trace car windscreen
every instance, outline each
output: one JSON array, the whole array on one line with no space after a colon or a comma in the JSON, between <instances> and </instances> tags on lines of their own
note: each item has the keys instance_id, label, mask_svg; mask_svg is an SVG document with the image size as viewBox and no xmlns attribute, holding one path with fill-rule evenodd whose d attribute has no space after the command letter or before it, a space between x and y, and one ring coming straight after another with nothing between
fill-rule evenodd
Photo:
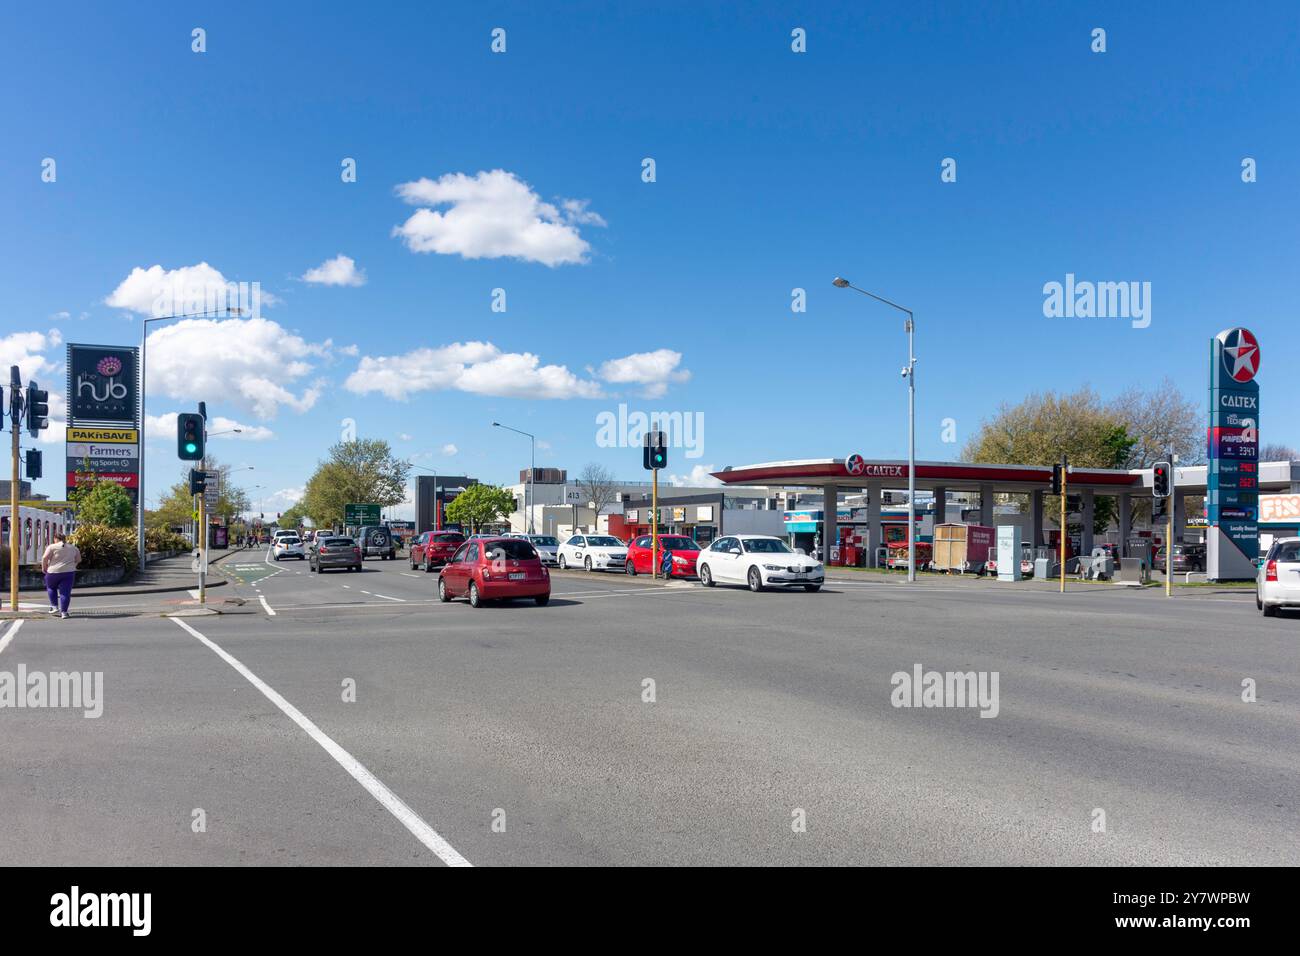
<instances>
[{"instance_id":1,"label":"car windscreen","mask_svg":"<svg viewBox=\"0 0 1300 956\"><path fill-rule=\"evenodd\" d=\"M320 544L324 547L354 547L355 543L352 538L336 537L330 537L322 540Z\"/></svg>"},{"instance_id":2,"label":"car windscreen","mask_svg":"<svg viewBox=\"0 0 1300 956\"><path fill-rule=\"evenodd\" d=\"M661 549L668 548L678 551L696 551L701 550L693 539L681 537L661 537L659 541Z\"/></svg>"},{"instance_id":3,"label":"car windscreen","mask_svg":"<svg viewBox=\"0 0 1300 956\"><path fill-rule=\"evenodd\" d=\"M502 560L520 560L537 559L537 554L530 542L520 539L507 539L486 544L486 556L489 561Z\"/></svg>"},{"instance_id":4,"label":"car windscreen","mask_svg":"<svg viewBox=\"0 0 1300 956\"><path fill-rule=\"evenodd\" d=\"M775 539L743 539L742 544L745 551L752 553L790 553L789 547L782 541Z\"/></svg>"},{"instance_id":5,"label":"car windscreen","mask_svg":"<svg viewBox=\"0 0 1300 956\"><path fill-rule=\"evenodd\" d=\"M432 543L447 544L456 544L464 542L464 536L458 533L446 533L444 534L436 534L430 539Z\"/></svg>"},{"instance_id":6,"label":"car windscreen","mask_svg":"<svg viewBox=\"0 0 1300 956\"><path fill-rule=\"evenodd\" d=\"M558 542L556 538L549 536L532 536L530 539L532 543L538 546L551 548L558 547Z\"/></svg>"},{"instance_id":7,"label":"car windscreen","mask_svg":"<svg viewBox=\"0 0 1300 956\"><path fill-rule=\"evenodd\" d=\"M294 537L281 537L277 543L284 545L296 545L301 543L299 539Z\"/></svg>"},{"instance_id":8,"label":"car windscreen","mask_svg":"<svg viewBox=\"0 0 1300 956\"><path fill-rule=\"evenodd\" d=\"M587 538L587 546L600 547L622 547L624 543L611 536L591 536Z\"/></svg>"}]
</instances>

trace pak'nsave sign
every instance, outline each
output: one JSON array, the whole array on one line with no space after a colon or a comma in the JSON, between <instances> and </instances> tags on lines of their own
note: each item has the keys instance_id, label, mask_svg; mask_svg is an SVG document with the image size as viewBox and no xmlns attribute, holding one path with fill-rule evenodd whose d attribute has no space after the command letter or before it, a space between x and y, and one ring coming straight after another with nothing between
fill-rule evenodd
<instances>
[{"instance_id":1,"label":"pak'nsave sign","mask_svg":"<svg viewBox=\"0 0 1300 956\"><path fill-rule=\"evenodd\" d=\"M1259 485L1259 387L1256 378L1260 362L1260 348L1254 335L1245 328L1234 328L1221 332L1210 341L1209 422L1207 437L1207 577L1211 580L1251 579L1255 576L1258 551Z\"/></svg>"}]
</instances>

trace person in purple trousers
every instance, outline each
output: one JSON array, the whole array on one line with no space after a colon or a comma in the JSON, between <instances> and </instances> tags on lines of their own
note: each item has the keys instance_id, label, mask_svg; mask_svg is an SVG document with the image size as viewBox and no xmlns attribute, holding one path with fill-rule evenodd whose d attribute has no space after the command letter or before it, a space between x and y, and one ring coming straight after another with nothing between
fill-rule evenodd
<instances>
[{"instance_id":1,"label":"person in purple trousers","mask_svg":"<svg viewBox=\"0 0 1300 956\"><path fill-rule=\"evenodd\" d=\"M42 561L42 567L48 599L50 603L49 614L58 613L61 619L68 619L68 610L77 567L81 558L79 548L67 542L65 533L55 532L54 540L45 550Z\"/></svg>"}]
</instances>

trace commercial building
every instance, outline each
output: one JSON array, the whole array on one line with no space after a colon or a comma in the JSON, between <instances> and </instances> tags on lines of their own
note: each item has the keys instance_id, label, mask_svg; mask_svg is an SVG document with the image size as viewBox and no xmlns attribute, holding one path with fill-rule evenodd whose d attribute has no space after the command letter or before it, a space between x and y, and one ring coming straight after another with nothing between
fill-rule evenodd
<instances>
[{"instance_id":1,"label":"commercial building","mask_svg":"<svg viewBox=\"0 0 1300 956\"><path fill-rule=\"evenodd\" d=\"M472 485L479 483L478 479L462 476L432 474L417 476L415 494L416 509L415 532L417 534L445 526L445 507L460 493Z\"/></svg>"}]
</instances>

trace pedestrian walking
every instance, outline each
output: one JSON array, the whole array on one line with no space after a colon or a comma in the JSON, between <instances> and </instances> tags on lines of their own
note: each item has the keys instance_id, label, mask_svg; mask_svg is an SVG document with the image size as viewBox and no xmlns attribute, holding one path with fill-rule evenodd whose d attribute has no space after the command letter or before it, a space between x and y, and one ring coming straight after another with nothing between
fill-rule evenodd
<instances>
[{"instance_id":1,"label":"pedestrian walking","mask_svg":"<svg viewBox=\"0 0 1300 956\"><path fill-rule=\"evenodd\" d=\"M76 546L68 543L64 532L57 531L51 544L47 546L42 559L42 567L49 605L48 614L58 613L61 619L68 619L68 610L77 567L81 559L80 551Z\"/></svg>"}]
</instances>

